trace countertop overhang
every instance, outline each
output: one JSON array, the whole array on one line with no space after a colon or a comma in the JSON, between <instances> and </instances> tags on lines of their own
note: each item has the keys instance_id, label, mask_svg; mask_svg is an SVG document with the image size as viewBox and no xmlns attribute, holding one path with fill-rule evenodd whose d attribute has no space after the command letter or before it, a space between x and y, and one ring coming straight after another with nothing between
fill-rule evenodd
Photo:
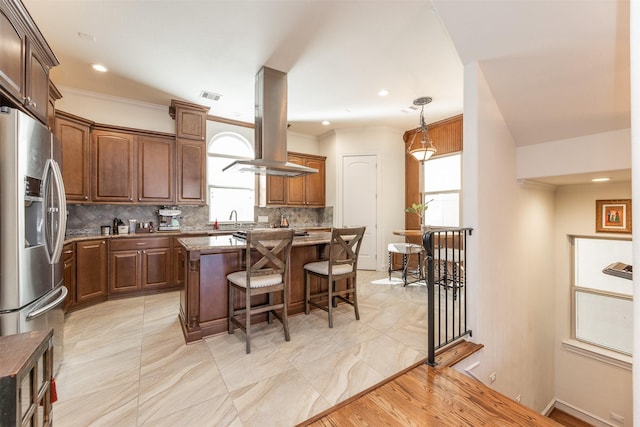
<instances>
[{"instance_id":1,"label":"countertop overhang","mask_svg":"<svg viewBox=\"0 0 640 427\"><path fill-rule=\"evenodd\" d=\"M182 237L177 240L187 251L198 251L240 249L246 248L246 240L241 238L235 237L231 234L217 235L197 237ZM331 240L331 232L309 232L308 236L295 236L293 242L293 246L302 246L322 244L328 244Z\"/></svg>"}]
</instances>

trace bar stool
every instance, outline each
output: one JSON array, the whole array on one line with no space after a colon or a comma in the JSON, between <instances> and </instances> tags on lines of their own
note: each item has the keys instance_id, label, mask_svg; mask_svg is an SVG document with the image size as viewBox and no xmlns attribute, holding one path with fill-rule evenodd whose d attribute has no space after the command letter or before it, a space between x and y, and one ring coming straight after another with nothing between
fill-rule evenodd
<instances>
[{"instance_id":1,"label":"bar stool","mask_svg":"<svg viewBox=\"0 0 640 427\"><path fill-rule=\"evenodd\" d=\"M305 314L309 314L309 306L313 305L327 312L329 329L333 327L333 309L336 305L338 299L353 306L356 320L360 319L357 298L357 263L360 248L366 227L353 227L349 228L333 228L331 234L331 241L329 247L328 260L304 264L305 278ZM327 282L327 291L318 289L318 292L311 293L311 275ZM343 279L346 283L346 287L341 289L335 284Z\"/></svg>"},{"instance_id":2,"label":"bar stool","mask_svg":"<svg viewBox=\"0 0 640 427\"><path fill-rule=\"evenodd\" d=\"M416 244L406 243L390 243L388 246L389 262L388 267L389 281L393 272L397 271L401 271L404 285L405 286L409 283L413 283L422 279L422 271L421 267L422 261L422 246ZM409 257L413 254L417 254L418 260L417 268L414 272L408 269L408 265ZM393 253L398 253L402 255L402 264L401 269L393 269ZM412 275L418 278L412 282L407 281L407 275Z\"/></svg>"},{"instance_id":3,"label":"bar stool","mask_svg":"<svg viewBox=\"0 0 640 427\"><path fill-rule=\"evenodd\" d=\"M288 266L294 233L293 229L270 231L248 231L246 237L246 270L238 271L227 275L228 289L228 333L233 334L236 326L244 331L246 336L246 353L250 354L251 320L251 315L268 312L268 323L272 323L274 315L282 323L286 342L290 340L287 311L288 297ZM268 294L267 303L251 306L251 296ZM244 294L244 308L235 309L237 291ZM279 295L279 302L273 299L274 294ZM240 320L244 314L244 325ZM282 315L275 311L281 309Z\"/></svg>"}]
</instances>

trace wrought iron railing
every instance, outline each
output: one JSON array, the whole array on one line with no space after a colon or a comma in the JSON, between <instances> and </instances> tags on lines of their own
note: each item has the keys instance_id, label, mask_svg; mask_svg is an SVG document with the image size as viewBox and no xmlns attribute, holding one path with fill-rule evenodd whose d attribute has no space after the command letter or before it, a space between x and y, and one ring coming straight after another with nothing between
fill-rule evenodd
<instances>
[{"instance_id":1,"label":"wrought iron railing","mask_svg":"<svg viewBox=\"0 0 640 427\"><path fill-rule=\"evenodd\" d=\"M467 335L471 336L472 332L467 325L467 290L466 273L467 237L472 234L472 228L435 228L422 234L423 246L426 253L424 260L425 267L428 297L428 347L427 364L435 366L435 352Z\"/></svg>"}]
</instances>

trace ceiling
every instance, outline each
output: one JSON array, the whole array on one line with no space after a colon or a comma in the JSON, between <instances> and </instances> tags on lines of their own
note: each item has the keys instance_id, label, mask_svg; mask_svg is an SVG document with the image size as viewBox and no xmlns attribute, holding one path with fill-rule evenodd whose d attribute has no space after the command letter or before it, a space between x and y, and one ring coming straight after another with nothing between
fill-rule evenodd
<instances>
[{"instance_id":1,"label":"ceiling","mask_svg":"<svg viewBox=\"0 0 640 427\"><path fill-rule=\"evenodd\" d=\"M263 64L288 73L290 131L317 136L331 129L380 125L405 130L418 127L418 111L403 112L416 97L431 96L434 101L424 108L428 124L463 112L463 64L480 61L484 74L518 146L630 127L629 66L629 2L613 0L474 0L394 1L210 0L22 0L62 64L51 71L53 82L62 89L70 87L168 106L172 97L212 107L210 114L234 120L253 122L255 74ZM218 102L199 98L202 89L223 95ZM100 74L89 67L93 63L103 63L110 71ZM389 90L388 97L377 96L380 89ZM330 126L320 124L329 119Z\"/></svg>"}]
</instances>

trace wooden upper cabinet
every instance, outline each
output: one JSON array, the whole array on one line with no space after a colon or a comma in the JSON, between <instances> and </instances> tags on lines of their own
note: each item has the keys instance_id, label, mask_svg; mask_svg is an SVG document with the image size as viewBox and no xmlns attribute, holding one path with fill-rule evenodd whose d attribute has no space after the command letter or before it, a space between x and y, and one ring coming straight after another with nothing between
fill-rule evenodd
<instances>
[{"instance_id":1,"label":"wooden upper cabinet","mask_svg":"<svg viewBox=\"0 0 640 427\"><path fill-rule=\"evenodd\" d=\"M210 108L177 100L172 100L169 112L176 122L177 166L176 170L177 190L176 203L181 204L206 205L206 117Z\"/></svg>"},{"instance_id":2,"label":"wooden upper cabinet","mask_svg":"<svg viewBox=\"0 0 640 427\"><path fill-rule=\"evenodd\" d=\"M29 39L27 39L26 85L26 89L25 107L43 122L46 124L48 120L49 90L49 68L44 59L42 54L39 53L34 43Z\"/></svg>"},{"instance_id":3,"label":"wooden upper cabinet","mask_svg":"<svg viewBox=\"0 0 640 427\"><path fill-rule=\"evenodd\" d=\"M178 192L176 201L180 204L192 204L205 205L206 183L206 146L204 141L177 140L178 149L177 162Z\"/></svg>"},{"instance_id":4,"label":"wooden upper cabinet","mask_svg":"<svg viewBox=\"0 0 640 427\"><path fill-rule=\"evenodd\" d=\"M54 132L56 137L61 145L61 166L66 197L68 201L80 202L87 202L90 198L90 155L91 127L92 123L84 119L62 112L58 112L55 119L55 123Z\"/></svg>"},{"instance_id":5,"label":"wooden upper cabinet","mask_svg":"<svg viewBox=\"0 0 640 427\"><path fill-rule=\"evenodd\" d=\"M50 79L49 81L49 93L48 97L47 120L47 125L51 130L55 130L55 102L63 97L57 88Z\"/></svg>"},{"instance_id":6,"label":"wooden upper cabinet","mask_svg":"<svg viewBox=\"0 0 640 427\"><path fill-rule=\"evenodd\" d=\"M266 175L266 204L271 205L285 205L287 197L287 180L285 177L277 175Z\"/></svg>"},{"instance_id":7,"label":"wooden upper cabinet","mask_svg":"<svg viewBox=\"0 0 640 427\"><path fill-rule=\"evenodd\" d=\"M206 120L209 109L210 108L177 100L172 100L170 110L170 114L176 121L176 138L181 139L188 139L204 141L206 136Z\"/></svg>"},{"instance_id":8,"label":"wooden upper cabinet","mask_svg":"<svg viewBox=\"0 0 640 427\"><path fill-rule=\"evenodd\" d=\"M306 180L304 176L300 177L288 178L286 205L296 205L305 206L305 186ZM303 155L288 154L288 162L300 165L304 165L305 161Z\"/></svg>"},{"instance_id":9,"label":"wooden upper cabinet","mask_svg":"<svg viewBox=\"0 0 640 427\"><path fill-rule=\"evenodd\" d=\"M325 157L296 153L289 153L288 158L289 162L317 169L318 173L306 175L301 177L292 178L288 178L287 205L294 206L299 206L320 207L325 206L325 179L326 159Z\"/></svg>"},{"instance_id":10,"label":"wooden upper cabinet","mask_svg":"<svg viewBox=\"0 0 640 427\"><path fill-rule=\"evenodd\" d=\"M137 136L138 163L138 202L154 202L170 204L173 203L175 194L175 181L174 177L175 159L175 152L176 148L175 139L170 137L148 136Z\"/></svg>"},{"instance_id":11,"label":"wooden upper cabinet","mask_svg":"<svg viewBox=\"0 0 640 427\"><path fill-rule=\"evenodd\" d=\"M175 172L176 142L172 134L113 127L108 125L97 125L90 121L58 110L55 120L55 134L61 145L61 167L67 200L78 203L134 203L175 204L176 188Z\"/></svg>"},{"instance_id":12,"label":"wooden upper cabinet","mask_svg":"<svg viewBox=\"0 0 640 427\"><path fill-rule=\"evenodd\" d=\"M49 68L60 64L20 0L2 0L0 4L0 91L14 102L15 106L28 113L46 125L49 102Z\"/></svg>"},{"instance_id":13,"label":"wooden upper cabinet","mask_svg":"<svg viewBox=\"0 0 640 427\"><path fill-rule=\"evenodd\" d=\"M177 116L177 131L178 129L177 137L182 138L200 140L204 140L205 136L206 120L206 112L180 110L180 112Z\"/></svg>"},{"instance_id":14,"label":"wooden upper cabinet","mask_svg":"<svg viewBox=\"0 0 640 427\"><path fill-rule=\"evenodd\" d=\"M22 99L24 92L25 63L24 59L25 53L25 35L13 19L10 19L10 11L0 5L0 84L4 92L18 99Z\"/></svg>"},{"instance_id":15,"label":"wooden upper cabinet","mask_svg":"<svg viewBox=\"0 0 640 427\"><path fill-rule=\"evenodd\" d=\"M134 200L135 182L135 158L134 135L125 133L120 133L104 130L95 130L92 136L92 189L92 200L102 202L130 202Z\"/></svg>"},{"instance_id":16,"label":"wooden upper cabinet","mask_svg":"<svg viewBox=\"0 0 640 427\"><path fill-rule=\"evenodd\" d=\"M287 157L288 162L313 168L318 170L318 173L297 177L285 177L274 175L269 175L265 178L260 177L260 197L259 202L260 206L297 206L320 207L324 207L326 202L325 195L325 185L326 157L307 154L290 152ZM266 192L266 197L262 194Z\"/></svg>"},{"instance_id":17,"label":"wooden upper cabinet","mask_svg":"<svg viewBox=\"0 0 640 427\"><path fill-rule=\"evenodd\" d=\"M326 158L309 157L305 159L305 166L317 169L319 172L315 174L310 174L305 176L305 201L307 206L318 206L320 207L325 206L325 189L326 181L325 176L326 162Z\"/></svg>"}]
</instances>

